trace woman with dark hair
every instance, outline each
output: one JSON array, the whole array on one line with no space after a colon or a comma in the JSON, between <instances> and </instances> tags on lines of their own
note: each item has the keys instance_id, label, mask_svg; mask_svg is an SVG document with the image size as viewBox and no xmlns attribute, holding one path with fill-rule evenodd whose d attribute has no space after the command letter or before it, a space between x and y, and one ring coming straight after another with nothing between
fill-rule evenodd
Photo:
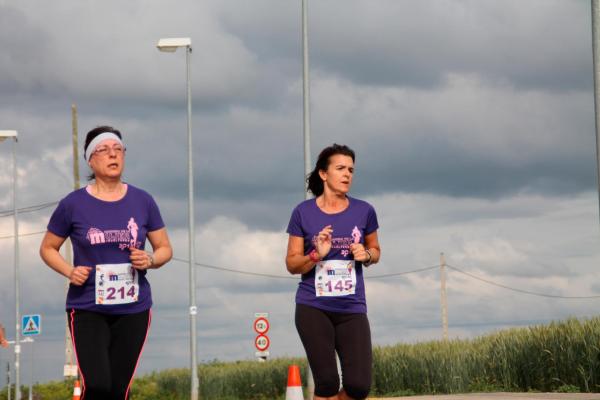
<instances>
[{"instance_id":1,"label":"woman with dark hair","mask_svg":"<svg viewBox=\"0 0 600 400\"><path fill-rule=\"evenodd\" d=\"M122 181L126 150L119 131L109 126L101 126L87 133L84 148L85 158L92 172L90 177L94 182L62 199L51 217L40 248L40 254L45 263L70 281L66 302L67 317L82 381L82 399L127 399L133 378L147 335L151 319L152 295L146 275L148 269L161 267L172 258L172 250L165 226L155 201L148 193ZM74 265L68 264L58 251L68 236L73 241ZM147 237L153 249L152 255L144 250Z\"/></svg>"},{"instance_id":2,"label":"woman with dark hair","mask_svg":"<svg viewBox=\"0 0 600 400\"><path fill-rule=\"evenodd\" d=\"M287 230L289 236L286 263L288 271L293 274L303 274L296 295L296 326L306 352L315 383L315 399L363 399L367 397L371 385L372 351L363 277L363 268L379 262L380 252L377 233L378 225L375 209L366 202L349 196L354 170L355 153L345 145L334 144L321 151L314 169L307 178L308 189L315 197L301 203L294 209ZM343 379L341 391L335 355L336 351L339 355Z\"/></svg>"}]
</instances>

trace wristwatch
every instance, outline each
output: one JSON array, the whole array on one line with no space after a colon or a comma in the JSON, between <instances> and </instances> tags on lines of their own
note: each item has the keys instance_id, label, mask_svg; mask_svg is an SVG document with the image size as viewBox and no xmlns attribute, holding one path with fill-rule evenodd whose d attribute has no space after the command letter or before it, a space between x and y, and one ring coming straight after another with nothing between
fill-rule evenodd
<instances>
[{"instance_id":1,"label":"wristwatch","mask_svg":"<svg viewBox=\"0 0 600 400\"><path fill-rule=\"evenodd\" d=\"M365 249L365 251L368 255L368 260L364 261L363 264L366 268L367 267L371 264L372 258L371 251L370 253L369 249Z\"/></svg>"}]
</instances>

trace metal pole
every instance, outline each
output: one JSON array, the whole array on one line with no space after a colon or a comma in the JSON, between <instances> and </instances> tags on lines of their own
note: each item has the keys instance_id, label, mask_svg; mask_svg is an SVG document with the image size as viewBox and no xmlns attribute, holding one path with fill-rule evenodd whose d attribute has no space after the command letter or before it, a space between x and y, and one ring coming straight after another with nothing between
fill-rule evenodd
<instances>
[{"instance_id":1,"label":"metal pole","mask_svg":"<svg viewBox=\"0 0 600 400\"><path fill-rule=\"evenodd\" d=\"M17 161L16 157L17 137L15 137L13 144L13 191L14 243L14 264L15 286L15 326L16 330L15 335L15 400L21 400L20 381L20 353L21 349L20 342L20 331L19 288L19 249L18 226L17 192Z\"/></svg>"},{"instance_id":2,"label":"metal pole","mask_svg":"<svg viewBox=\"0 0 600 400\"><path fill-rule=\"evenodd\" d=\"M600 140L599 136L600 122L600 63L598 59L600 52L600 33L598 25L600 18L600 11L599 0L591 0L592 16L592 41L593 63L594 88L595 124L596 149L597 173L599 200L599 210L600 208Z\"/></svg>"},{"instance_id":3,"label":"metal pole","mask_svg":"<svg viewBox=\"0 0 600 400\"><path fill-rule=\"evenodd\" d=\"M305 200L311 197L307 190L307 183L306 179L311 171L310 135L310 98L309 65L308 42L308 13L307 6L308 0L302 0L302 35L303 57L303 122L304 144L304 186ZM309 400L313 398L314 390L314 379L309 365L307 363L307 389L308 393L307 397Z\"/></svg>"},{"instance_id":4,"label":"metal pole","mask_svg":"<svg viewBox=\"0 0 600 400\"><path fill-rule=\"evenodd\" d=\"M447 305L446 282L446 266L444 253L440 253L440 257L441 293L441 300L442 322L443 336L443 340L448 340L448 328Z\"/></svg>"},{"instance_id":5,"label":"metal pole","mask_svg":"<svg viewBox=\"0 0 600 400\"><path fill-rule=\"evenodd\" d=\"M195 226L193 176L193 162L192 158L193 150L192 146L191 115L192 111L191 104L191 80L190 67L192 47L187 45L186 50L186 55L187 95L187 119L188 141L188 192L189 214L189 289L190 305L189 309L190 319L190 341L191 363L191 400L197 400L199 393L199 382L197 366L197 334L196 317L197 313L196 298L195 265Z\"/></svg>"},{"instance_id":6,"label":"metal pole","mask_svg":"<svg viewBox=\"0 0 600 400\"><path fill-rule=\"evenodd\" d=\"M11 379L10 362L7 362L7 399L10 400L11 400Z\"/></svg>"},{"instance_id":7,"label":"metal pole","mask_svg":"<svg viewBox=\"0 0 600 400\"><path fill-rule=\"evenodd\" d=\"M305 174L304 178L305 198L307 199L311 197L306 190L307 186L306 178L311 171L310 135L310 97L309 66L308 41L308 15L307 4L308 0L302 0L302 33L303 55L303 120L304 142L304 160Z\"/></svg>"},{"instance_id":8,"label":"metal pole","mask_svg":"<svg viewBox=\"0 0 600 400\"><path fill-rule=\"evenodd\" d=\"M31 343L31 349L30 347L31 353L31 358L30 383L29 387L28 400L32 400L33 398L33 380L34 372L33 374L34 366L34 342L32 338Z\"/></svg>"}]
</instances>

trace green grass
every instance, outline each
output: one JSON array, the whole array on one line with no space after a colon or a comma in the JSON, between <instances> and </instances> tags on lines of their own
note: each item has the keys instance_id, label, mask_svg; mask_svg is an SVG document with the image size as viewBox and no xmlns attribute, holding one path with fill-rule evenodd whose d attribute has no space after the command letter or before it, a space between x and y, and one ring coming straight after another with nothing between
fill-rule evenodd
<instances>
[{"instance_id":1,"label":"green grass","mask_svg":"<svg viewBox=\"0 0 600 400\"><path fill-rule=\"evenodd\" d=\"M600 317L587 320L571 319L546 325L506 330L469 340L434 341L414 344L404 344L374 348L374 394L383 395L395 391L410 390L417 394L458 393L481 391L556 391L560 388L585 392L594 392L600 390Z\"/></svg>"},{"instance_id":2,"label":"green grass","mask_svg":"<svg viewBox=\"0 0 600 400\"><path fill-rule=\"evenodd\" d=\"M480 392L491 391L600 392L600 317L583 320L573 319L533 327L506 330L469 340L431 341L374 348L374 362L372 395L379 396ZM288 365L295 363L301 366L302 381L306 383L306 360L298 358L280 358L261 363L255 361L215 362L199 365L200 393L201 399L246 399L251 400L284 399ZM157 371L140 377L133 382L131 400L176 400L190 398L189 369ZM53 400L71 398L72 385L64 382L52 382L34 386L34 399ZM0 395L0 400L6 400L6 389Z\"/></svg>"},{"instance_id":3,"label":"green grass","mask_svg":"<svg viewBox=\"0 0 600 400\"><path fill-rule=\"evenodd\" d=\"M280 358L261 363L256 361L218 362L200 365L199 369L200 389L200 397L204 399L243 399L260 400L284 398L286 389L287 375L287 369L289 365L296 364L300 365L302 378L306 379L306 361L298 358ZM166 400L185 399L189 398L190 388L190 380L189 369L182 369L157 372L136 379L132 388L131 400Z\"/></svg>"}]
</instances>

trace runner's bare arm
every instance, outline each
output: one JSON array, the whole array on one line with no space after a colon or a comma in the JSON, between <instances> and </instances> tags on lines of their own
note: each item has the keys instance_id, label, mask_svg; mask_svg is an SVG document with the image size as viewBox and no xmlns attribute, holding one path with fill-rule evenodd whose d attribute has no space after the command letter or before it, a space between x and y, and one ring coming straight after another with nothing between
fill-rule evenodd
<instances>
[{"instance_id":1,"label":"runner's bare arm","mask_svg":"<svg viewBox=\"0 0 600 400\"><path fill-rule=\"evenodd\" d=\"M287 270L292 274L303 274L309 272L316 264L308 255L304 255L304 238L296 236L289 235L286 262Z\"/></svg>"},{"instance_id":2,"label":"runner's bare arm","mask_svg":"<svg viewBox=\"0 0 600 400\"><path fill-rule=\"evenodd\" d=\"M150 260L148 254L140 250L144 255L140 254L138 259L139 261L137 266L133 257L132 262L136 268L142 269L147 268L159 268L168 262L172 257L172 249L166 228L162 228L148 233L147 235L153 250L152 259ZM134 255L133 250L132 252L132 258Z\"/></svg>"},{"instance_id":3,"label":"runner's bare arm","mask_svg":"<svg viewBox=\"0 0 600 400\"><path fill-rule=\"evenodd\" d=\"M365 249L369 251L371 258L368 265L376 264L380 259L381 252L380 247L378 240L378 236L377 231L375 231L365 236Z\"/></svg>"},{"instance_id":4,"label":"runner's bare arm","mask_svg":"<svg viewBox=\"0 0 600 400\"><path fill-rule=\"evenodd\" d=\"M75 267L67 263L59 252L60 248L66 239L51 232L47 231L42 241L40 248L40 255L44 262L51 268L69 279L72 284L81 285L87 280L91 268L86 266L79 266Z\"/></svg>"}]
</instances>

